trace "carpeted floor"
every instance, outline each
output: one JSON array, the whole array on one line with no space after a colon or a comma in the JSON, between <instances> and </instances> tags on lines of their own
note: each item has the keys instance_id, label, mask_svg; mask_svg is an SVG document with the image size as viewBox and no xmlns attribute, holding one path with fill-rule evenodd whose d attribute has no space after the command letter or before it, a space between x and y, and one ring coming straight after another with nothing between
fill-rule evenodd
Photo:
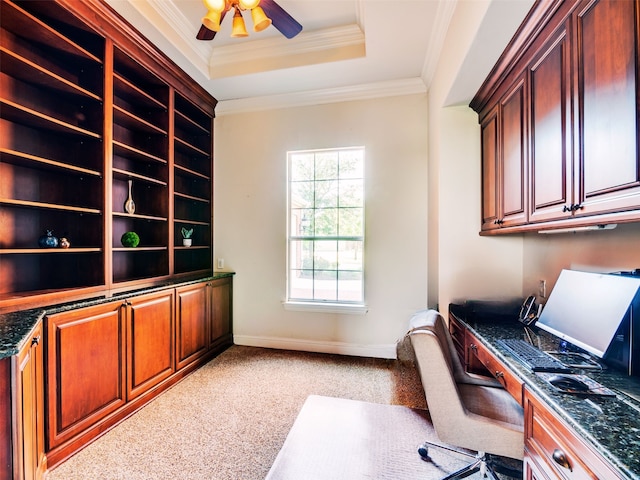
<instances>
[{"instance_id":1,"label":"carpeted floor","mask_svg":"<svg viewBox=\"0 0 640 480\"><path fill-rule=\"evenodd\" d=\"M412 365L396 361L233 346L49 473L48 480L193 480L263 480L274 462L307 398L313 395L424 409L426 405L418 374Z\"/></svg>"}]
</instances>

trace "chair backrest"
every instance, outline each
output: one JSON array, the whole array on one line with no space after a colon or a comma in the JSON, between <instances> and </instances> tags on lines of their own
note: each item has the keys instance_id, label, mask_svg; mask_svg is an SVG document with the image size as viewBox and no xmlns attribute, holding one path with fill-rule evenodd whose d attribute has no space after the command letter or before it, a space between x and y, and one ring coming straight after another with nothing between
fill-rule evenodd
<instances>
[{"instance_id":1,"label":"chair backrest","mask_svg":"<svg viewBox=\"0 0 640 480\"><path fill-rule=\"evenodd\" d=\"M410 333L411 342L415 352L416 364L420 374L431 418L435 428L438 433L448 430L467 414L466 410L461 400L457 384L454 377L454 364L452 359L455 352L451 352L451 346L448 339L449 333L440 314L434 310L433 314L427 316L419 327L414 328Z\"/></svg>"},{"instance_id":2,"label":"chair backrest","mask_svg":"<svg viewBox=\"0 0 640 480\"><path fill-rule=\"evenodd\" d=\"M455 372L455 361L457 354L448 330L443 318L436 310L426 315L420 325L413 328L409 334L414 351L416 362L421 378L431 419L437 434L441 441L465 448L521 459L524 451L523 414L522 408L505 389L471 382L457 382Z\"/></svg>"}]
</instances>

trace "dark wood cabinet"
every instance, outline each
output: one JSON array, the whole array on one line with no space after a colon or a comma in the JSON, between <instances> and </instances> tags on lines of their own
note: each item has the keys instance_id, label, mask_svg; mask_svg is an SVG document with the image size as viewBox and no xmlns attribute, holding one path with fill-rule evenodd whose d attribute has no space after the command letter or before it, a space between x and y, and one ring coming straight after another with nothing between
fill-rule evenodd
<instances>
[{"instance_id":1,"label":"dark wood cabinet","mask_svg":"<svg viewBox=\"0 0 640 480\"><path fill-rule=\"evenodd\" d=\"M171 376L175 370L174 359L174 291L172 290L140 296L126 301L126 307L123 311L126 315L127 335L127 402L135 398Z\"/></svg>"},{"instance_id":2,"label":"dark wood cabinet","mask_svg":"<svg viewBox=\"0 0 640 480\"><path fill-rule=\"evenodd\" d=\"M577 169L574 174L581 182L576 188L578 194L574 201L574 215L579 216L636 209L640 208L640 163L638 159L638 102L640 62L639 42L640 6L637 2L619 0L580 1L573 16L576 33L575 62L577 70L574 80L574 111L578 120L575 157Z\"/></svg>"},{"instance_id":3,"label":"dark wood cabinet","mask_svg":"<svg viewBox=\"0 0 640 480\"><path fill-rule=\"evenodd\" d=\"M481 122L482 168L481 172L482 180L482 230L489 230L500 228L500 211L499 206L500 202L499 163L498 114L498 107L495 105Z\"/></svg>"},{"instance_id":4,"label":"dark wood cabinet","mask_svg":"<svg viewBox=\"0 0 640 480\"><path fill-rule=\"evenodd\" d=\"M48 464L54 466L138 409L186 375L232 344L231 325L231 276L190 284L171 286L148 293L125 295L121 299L53 314L46 316L46 367L47 441L46 448Z\"/></svg>"},{"instance_id":5,"label":"dark wood cabinet","mask_svg":"<svg viewBox=\"0 0 640 480\"><path fill-rule=\"evenodd\" d=\"M45 430L44 424L43 359L42 325L39 321L34 329L27 335L27 342L16 355L0 360L0 479L5 480L13 479L32 480L43 478L47 465L44 440Z\"/></svg>"},{"instance_id":6,"label":"dark wood cabinet","mask_svg":"<svg viewBox=\"0 0 640 480\"><path fill-rule=\"evenodd\" d=\"M525 98L525 79L521 78L515 85L486 116L481 122L482 142L482 229L490 230L517 225L525 222L527 218L527 145L526 141L527 121Z\"/></svg>"},{"instance_id":7,"label":"dark wood cabinet","mask_svg":"<svg viewBox=\"0 0 640 480\"><path fill-rule=\"evenodd\" d=\"M640 7L637 2L614 0L581 0L536 5L471 104L479 114L482 136L483 175L482 179L483 211L482 232L491 234L634 221L640 220L640 163L638 159L638 103Z\"/></svg>"},{"instance_id":8,"label":"dark wood cabinet","mask_svg":"<svg viewBox=\"0 0 640 480\"><path fill-rule=\"evenodd\" d=\"M571 102L571 87L569 38L566 23L559 28L542 47L530 66L531 126L531 206L530 221L551 220L569 215L566 207L573 203L573 183L571 147L572 143Z\"/></svg>"},{"instance_id":9,"label":"dark wood cabinet","mask_svg":"<svg viewBox=\"0 0 640 480\"><path fill-rule=\"evenodd\" d=\"M209 351L231 342L232 326L232 277L227 277L183 287L176 289L177 306L176 349L177 353L176 362L176 368L180 369L188 365Z\"/></svg>"},{"instance_id":10,"label":"dark wood cabinet","mask_svg":"<svg viewBox=\"0 0 640 480\"><path fill-rule=\"evenodd\" d=\"M122 313L126 307L125 302L118 301L91 307L81 308L67 312L51 315L46 318L46 334L47 356L46 360L47 398L47 450L55 449L122 407L126 401L126 316Z\"/></svg>"},{"instance_id":11,"label":"dark wood cabinet","mask_svg":"<svg viewBox=\"0 0 640 480\"><path fill-rule=\"evenodd\" d=\"M212 313L210 333L210 348L231 341L232 327L232 277L218 279L211 281L211 286Z\"/></svg>"},{"instance_id":12,"label":"dark wood cabinet","mask_svg":"<svg viewBox=\"0 0 640 480\"><path fill-rule=\"evenodd\" d=\"M209 327L211 315L211 289L209 281L176 289L177 312L176 317L177 321L176 332L176 369L180 369L189 364L207 352L209 345Z\"/></svg>"},{"instance_id":13,"label":"dark wood cabinet","mask_svg":"<svg viewBox=\"0 0 640 480\"><path fill-rule=\"evenodd\" d=\"M213 122L216 100L163 55L106 4L90 0L37 2L17 0L0 0L0 223L4 233L0 242L0 312L45 305L156 284L167 280L206 276L212 273L213 209ZM69 248L39 248L38 238L48 232L71 243ZM193 247L182 247L181 228L193 229ZM139 238L138 246L122 245L121 238L125 232L135 232ZM131 196L135 209L124 208Z\"/></svg>"}]
</instances>

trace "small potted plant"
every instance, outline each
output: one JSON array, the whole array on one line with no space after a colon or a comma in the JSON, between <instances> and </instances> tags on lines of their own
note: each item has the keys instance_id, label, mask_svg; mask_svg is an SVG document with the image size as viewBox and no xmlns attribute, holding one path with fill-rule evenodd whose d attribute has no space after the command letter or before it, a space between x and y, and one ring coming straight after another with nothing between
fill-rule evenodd
<instances>
[{"instance_id":1,"label":"small potted plant","mask_svg":"<svg viewBox=\"0 0 640 480\"><path fill-rule=\"evenodd\" d=\"M193 228L189 229L182 227L181 231L183 238L183 246L188 247L192 246L192 239L191 237L193 233Z\"/></svg>"}]
</instances>

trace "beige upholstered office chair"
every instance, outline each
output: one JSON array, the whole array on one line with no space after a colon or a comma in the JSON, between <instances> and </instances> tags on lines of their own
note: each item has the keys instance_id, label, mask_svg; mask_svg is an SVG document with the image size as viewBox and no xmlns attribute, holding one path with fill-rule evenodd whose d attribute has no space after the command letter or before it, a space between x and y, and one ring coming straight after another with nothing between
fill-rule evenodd
<instances>
[{"instance_id":1,"label":"beige upholstered office chair","mask_svg":"<svg viewBox=\"0 0 640 480\"><path fill-rule=\"evenodd\" d=\"M452 446L427 441L417 449L424 460L429 460L428 449L430 445L454 451L474 457L474 461L469 465L445 477L445 479L461 478L475 471L493 475L492 466L487 461L486 453L522 460L524 450L523 409L506 390L497 387L494 382L473 376L466 376L458 371L460 364L447 328L442 317L437 311L431 310L423 313L418 320L412 319L412 329L409 333L433 425L440 440ZM460 447L478 452L475 457L454 447Z\"/></svg>"}]
</instances>

